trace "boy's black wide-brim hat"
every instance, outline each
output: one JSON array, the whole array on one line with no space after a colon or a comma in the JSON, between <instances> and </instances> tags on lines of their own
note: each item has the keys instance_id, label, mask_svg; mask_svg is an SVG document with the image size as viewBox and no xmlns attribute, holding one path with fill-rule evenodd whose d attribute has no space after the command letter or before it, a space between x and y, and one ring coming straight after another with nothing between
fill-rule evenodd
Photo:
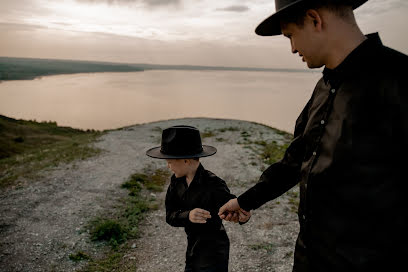
<instances>
[{"instance_id":1,"label":"boy's black wide-brim hat","mask_svg":"<svg viewBox=\"0 0 408 272\"><path fill-rule=\"evenodd\" d=\"M201 139L199 130L197 128L189 126L173 126L164 130L163 129L162 137L161 146L152 148L147 151L145 154L153 158L162 159L181 159L196 158L205 157L213 155L217 152L216 148L211 146L203 145Z\"/></svg>"},{"instance_id":2,"label":"boy's black wide-brim hat","mask_svg":"<svg viewBox=\"0 0 408 272\"><path fill-rule=\"evenodd\" d=\"M280 24L280 17L283 12L290 12L290 9L295 8L302 4L306 4L311 0L275 0L276 12L259 24L255 31L257 35L266 36L273 36L282 34ZM354 0L352 6L354 10L363 4L369 0Z\"/></svg>"}]
</instances>

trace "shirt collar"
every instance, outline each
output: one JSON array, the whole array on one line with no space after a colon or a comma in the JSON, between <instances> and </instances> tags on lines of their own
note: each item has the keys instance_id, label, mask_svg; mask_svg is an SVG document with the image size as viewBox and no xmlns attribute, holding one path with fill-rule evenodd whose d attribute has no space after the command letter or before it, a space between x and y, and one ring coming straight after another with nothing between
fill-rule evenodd
<instances>
[{"instance_id":1,"label":"shirt collar","mask_svg":"<svg viewBox=\"0 0 408 272\"><path fill-rule=\"evenodd\" d=\"M323 71L323 78L326 84L329 83L332 85L338 85L347 75L354 74L360 72L364 70L364 64L366 64L368 59L373 57L375 49L382 45L382 43L378 33L374 33L366 35L367 39L364 41L349 54L343 61L343 62L333 69L328 69L326 66Z\"/></svg>"},{"instance_id":2,"label":"shirt collar","mask_svg":"<svg viewBox=\"0 0 408 272\"><path fill-rule=\"evenodd\" d=\"M194 177L191 183L190 182L190 187L192 183L196 184L201 183L201 180L202 174L204 170L204 168L201 163L200 163L197 169Z\"/></svg>"}]
</instances>

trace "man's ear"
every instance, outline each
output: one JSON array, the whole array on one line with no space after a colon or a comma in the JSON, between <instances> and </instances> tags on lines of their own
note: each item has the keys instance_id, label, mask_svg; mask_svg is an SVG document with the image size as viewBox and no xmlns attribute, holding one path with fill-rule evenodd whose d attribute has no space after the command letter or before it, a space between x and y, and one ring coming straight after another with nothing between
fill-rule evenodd
<instances>
[{"instance_id":1,"label":"man's ear","mask_svg":"<svg viewBox=\"0 0 408 272\"><path fill-rule=\"evenodd\" d=\"M321 31L322 29L322 24L323 24L321 15L318 10L314 9L310 9L306 11L306 20L307 20L312 23L314 27L317 31Z\"/></svg>"}]
</instances>

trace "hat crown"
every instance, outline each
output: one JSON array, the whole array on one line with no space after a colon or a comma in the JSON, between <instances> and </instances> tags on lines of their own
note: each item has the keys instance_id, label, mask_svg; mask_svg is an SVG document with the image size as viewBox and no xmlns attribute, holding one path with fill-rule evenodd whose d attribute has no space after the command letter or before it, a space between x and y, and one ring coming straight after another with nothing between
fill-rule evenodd
<instances>
[{"instance_id":1,"label":"hat crown","mask_svg":"<svg viewBox=\"0 0 408 272\"><path fill-rule=\"evenodd\" d=\"M295 7L300 7L298 6L304 4L306 5L312 3L312 4L317 2L317 0L275 0L275 6L276 12L267 18L262 22L258 26L255 31L257 35L266 36L271 36L278 35L282 34L280 24L280 17L283 12L290 12L291 9ZM331 0L331 1L339 3L351 5L354 10L363 4L369 0Z\"/></svg>"},{"instance_id":2,"label":"hat crown","mask_svg":"<svg viewBox=\"0 0 408 272\"><path fill-rule=\"evenodd\" d=\"M275 5L276 11L277 11L295 2L300 2L297 0L275 0Z\"/></svg>"},{"instance_id":3,"label":"hat crown","mask_svg":"<svg viewBox=\"0 0 408 272\"><path fill-rule=\"evenodd\" d=\"M190 126L175 126L164 129L162 135L161 150L162 154L180 156L185 156L197 154L202 152L203 150L201 138L199 130L197 128Z\"/></svg>"}]
</instances>

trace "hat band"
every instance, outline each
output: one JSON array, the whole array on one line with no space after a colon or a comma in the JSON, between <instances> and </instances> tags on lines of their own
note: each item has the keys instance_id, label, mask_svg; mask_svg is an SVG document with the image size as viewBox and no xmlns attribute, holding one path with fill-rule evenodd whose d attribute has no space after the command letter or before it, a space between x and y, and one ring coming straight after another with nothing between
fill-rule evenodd
<instances>
[{"instance_id":1,"label":"hat band","mask_svg":"<svg viewBox=\"0 0 408 272\"><path fill-rule=\"evenodd\" d=\"M191 148L189 149L185 149L181 148L173 149L163 146L161 146L161 153L165 154L166 155L174 155L178 156L189 155L194 155L203 152L203 149L201 145L200 147L195 149Z\"/></svg>"}]
</instances>

